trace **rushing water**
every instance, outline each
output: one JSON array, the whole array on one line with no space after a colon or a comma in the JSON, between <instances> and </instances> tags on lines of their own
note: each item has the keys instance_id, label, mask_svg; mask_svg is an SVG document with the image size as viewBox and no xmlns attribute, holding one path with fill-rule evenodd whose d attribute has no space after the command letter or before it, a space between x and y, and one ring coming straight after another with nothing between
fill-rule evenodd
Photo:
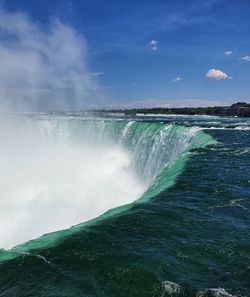
<instances>
[{"instance_id":1,"label":"rushing water","mask_svg":"<svg viewBox=\"0 0 250 297\"><path fill-rule=\"evenodd\" d=\"M88 118L79 116L30 114L24 115L1 116L0 176L1 180L0 197L0 246L5 249L0 250L0 296L204 296L250 296L250 202L250 138L249 123L248 119L193 116L146 117L130 118Z\"/></svg>"}]
</instances>

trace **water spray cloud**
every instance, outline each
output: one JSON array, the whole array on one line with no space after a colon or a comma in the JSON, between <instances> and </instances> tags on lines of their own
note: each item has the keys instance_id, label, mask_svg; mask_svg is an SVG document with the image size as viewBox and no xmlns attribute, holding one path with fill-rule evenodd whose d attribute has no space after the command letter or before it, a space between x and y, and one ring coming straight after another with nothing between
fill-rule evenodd
<instances>
[{"instance_id":1,"label":"water spray cloud","mask_svg":"<svg viewBox=\"0 0 250 297\"><path fill-rule=\"evenodd\" d=\"M0 106L1 110L7 109L16 110L59 110L81 108L91 105L97 96L97 80L88 69L87 62L87 46L84 37L72 28L62 23L59 19L55 18L51 20L47 27L31 20L28 16L22 13L10 13L0 9L0 55L1 59L0 78Z\"/></svg>"},{"instance_id":2,"label":"water spray cloud","mask_svg":"<svg viewBox=\"0 0 250 297\"><path fill-rule=\"evenodd\" d=\"M111 144L108 137L105 142L97 140L102 137L102 131L95 121L89 126L87 122L78 120L74 121L54 118L48 116L43 119L38 116L33 119L18 117L10 118L6 122L6 116L0 116L0 135L1 139L0 154L0 248L8 249L15 245L37 237L49 232L63 229L94 218L112 208L131 202L140 196L145 190L147 185L139 179L132 167L132 159L130 154L123 148L115 144Z\"/></svg>"}]
</instances>

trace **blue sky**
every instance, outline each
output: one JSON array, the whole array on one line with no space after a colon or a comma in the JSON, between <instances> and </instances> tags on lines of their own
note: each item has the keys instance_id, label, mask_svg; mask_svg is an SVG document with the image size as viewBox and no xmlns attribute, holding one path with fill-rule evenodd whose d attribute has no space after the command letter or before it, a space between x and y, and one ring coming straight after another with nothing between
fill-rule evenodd
<instances>
[{"instance_id":1,"label":"blue sky","mask_svg":"<svg viewBox=\"0 0 250 297\"><path fill-rule=\"evenodd\" d=\"M231 104L236 101L250 101L250 0L244 0L150 0L119 1L111 0L102 1L92 0L53 0L33 1L9 0L0 2L5 13L14 14L21 12L29 17L29 22L45 29L55 18L84 38L87 53L84 58L90 75L95 81L95 88L98 88L98 97L104 97L100 101L93 99L97 105L109 107L156 106L186 106ZM7 37L0 36L0 44Z\"/></svg>"}]
</instances>

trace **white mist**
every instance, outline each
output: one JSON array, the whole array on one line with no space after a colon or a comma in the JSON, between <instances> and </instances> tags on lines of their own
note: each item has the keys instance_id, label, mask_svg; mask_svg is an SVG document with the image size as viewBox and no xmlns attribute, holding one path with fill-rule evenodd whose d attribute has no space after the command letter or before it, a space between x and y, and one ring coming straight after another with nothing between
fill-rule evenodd
<instances>
[{"instance_id":1,"label":"white mist","mask_svg":"<svg viewBox=\"0 0 250 297\"><path fill-rule=\"evenodd\" d=\"M88 141L75 142L69 137L70 131L66 128L53 137L57 130L49 121L31 121L27 124L20 121L7 121L1 118L0 141L0 247L7 249L16 245L50 232L63 229L82 222L92 219L110 209L131 202L140 196L146 190L146 185L142 183L132 170L131 157L125 150L114 144L108 144L108 140L105 144L89 145Z\"/></svg>"}]
</instances>

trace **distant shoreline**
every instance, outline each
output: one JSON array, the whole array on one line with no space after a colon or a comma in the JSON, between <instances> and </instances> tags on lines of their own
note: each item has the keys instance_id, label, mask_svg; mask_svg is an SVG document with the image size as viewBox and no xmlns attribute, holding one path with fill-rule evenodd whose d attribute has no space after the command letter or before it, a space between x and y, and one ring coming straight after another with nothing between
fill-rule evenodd
<instances>
[{"instance_id":1,"label":"distant shoreline","mask_svg":"<svg viewBox=\"0 0 250 297\"><path fill-rule=\"evenodd\" d=\"M228 106L203 107L195 107L173 108L165 108L161 107L151 108L145 108L123 109L110 109L94 110L94 112L98 113L105 113L103 112L112 113L122 113L127 116L146 115L197 115L220 116L244 117L250 117L250 103L238 102Z\"/></svg>"}]
</instances>

